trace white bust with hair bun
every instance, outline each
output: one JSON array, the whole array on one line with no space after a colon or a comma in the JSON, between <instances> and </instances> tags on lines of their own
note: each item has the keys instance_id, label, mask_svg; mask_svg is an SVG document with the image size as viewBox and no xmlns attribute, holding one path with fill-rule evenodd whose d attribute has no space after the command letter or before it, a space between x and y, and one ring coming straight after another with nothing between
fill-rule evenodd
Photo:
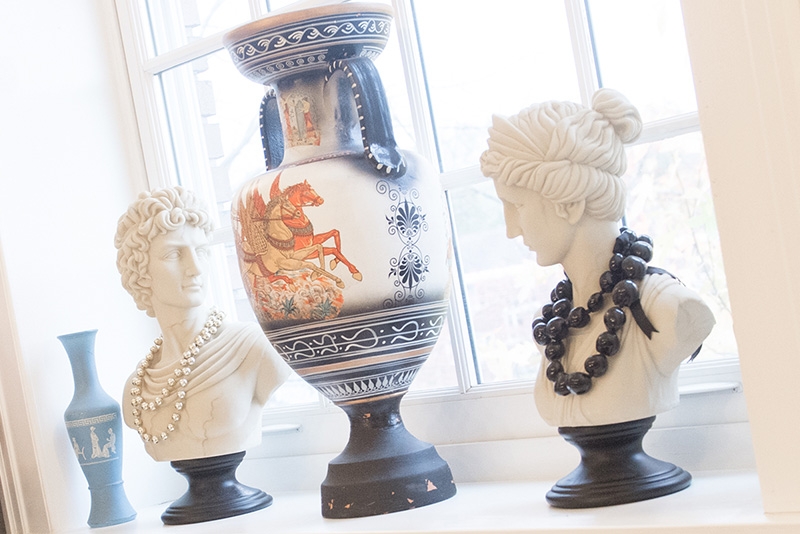
<instances>
[{"instance_id":1,"label":"white bust with hair bun","mask_svg":"<svg viewBox=\"0 0 800 534\"><path fill-rule=\"evenodd\" d=\"M504 209L508 238L521 237L541 265L560 264L573 284L573 306L585 306L590 296L599 290L599 278L607 270L625 207L626 188L622 178L627 166L624 144L637 140L643 125L637 109L619 92L603 88L594 94L591 109L576 103L554 101L535 104L510 117L494 116L487 147L480 160L482 173L493 180ZM668 274L648 274L638 282L643 310L658 331L649 339L630 316L618 335L622 345L618 353L609 357L607 374L592 379L591 389L583 394L558 395L545 373L549 362L543 354L534 392L537 408L546 422L559 427L591 426L624 422L645 418L673 408L678 402L677 376L680 363L691 356L710 332L716 320L700 297ZM614 304L606 297L604 308L592 314L590 323L582 328L570 328L566 353L561 360L565 373L584 372L584 361L595 353L596 336L605 331L602 314Z\"/></svg>"}]
</instances>

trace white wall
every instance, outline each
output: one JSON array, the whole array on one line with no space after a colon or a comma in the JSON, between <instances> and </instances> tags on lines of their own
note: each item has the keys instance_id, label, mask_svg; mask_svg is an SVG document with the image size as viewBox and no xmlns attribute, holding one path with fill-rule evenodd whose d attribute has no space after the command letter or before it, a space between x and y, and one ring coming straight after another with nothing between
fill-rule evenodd
<instances>
[{"instance_id":1,"label":"white wall","mask_svg":"<svg viewBox=\"0 0 800 534\"><path fill-rule=\"evenodd\" d=\"M155 326L135 305L121 287L115 265L114 234L117 220L145 182L113 2L106 0L72 0L68 2L4 2L0 25L0 99L3 103L0 130L0 257L5 262L5 277L0 264L0 385L5 453L17 461L18 518L13 521L24 532L62 531L84 525L90 511L87 484L70 447L63 421L63 412L72 397L73 387L68 358L55 336L83 329L99 328L96 348L99 377L109 393L119 399L124 380L155 334ZM168 465L136 460L144 452L130 432L125 432L125 473L133 506L156 497L162 487L146 483L154 470L170 469ZM42 476L40 482L35 467L38 462Z\"/></svg>"},{"instance_id":2,"label":"white wall","mask_svg":"<svg viewBox=\"0 0 800 534\"><path fill-rule=\"evenodd\" d=\"M683 0L683 8L713 194L726 270L750 421L765 510L773 512L800 512L800 463L797 459L800 428L800 390L797 386L797 371L800 367L800 236L800 57L800 2L796 0L703 0Z\"/></svg>"}]
</instances>

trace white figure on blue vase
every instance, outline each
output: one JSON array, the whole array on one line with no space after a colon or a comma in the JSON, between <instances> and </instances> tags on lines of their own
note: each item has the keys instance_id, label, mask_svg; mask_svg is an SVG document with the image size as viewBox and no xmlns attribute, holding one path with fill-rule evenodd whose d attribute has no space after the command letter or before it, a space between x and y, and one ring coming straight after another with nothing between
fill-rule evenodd
<instances>
[{"instance_id":1,"label":"white figure on blue vase","mask_svg":"<svg viewBox=\"0 0 800 534\"><path fill-rule=\"evenodd\" d=\"M90 437L92 448L91 459L100 458L109 458L109 452L107 447L101 448L99 444L99 438L95 431L95 427L91 425L90 430Z\"/></svg>"},{"instance_id":2,"label":"white figure on blue vase","mask_svg":"<svg viewBox=\"0 0 800 534\"><path fill-rule=\"evenodd\" d=\"M700 297L669 274L648 265L652 255L652 239L620 228L625 208L626 188L622 178L626 168L624 144L636 140L643 126L638 111L621 93L603 88L594 95L591 108L570 102L553 101L535 104L510 117L495 116L489 132L488 148L481 157L482 172L493 179L498 197L502 200L508 237L520 237L542 266L561 264L568 279L553 291L552 302L536 321L534 331L543 359L535 386L535 402L546 423L560 427L603 425L643 419L673 408L678 404L677 373L680 363L694 354L716 323L711 312Z\"/></svg>"},{"instance_id":3,"label":"white figure on blue vase","mask_svg":"<svg viewBox=\"0 0 800 534\"><path fill-rule=\"evenodd\" d=\"M81 447L74 436L73 435L71 439L74 451L77 457L83 458L84 461L86 461L86 455L85 457L84 447Z\"/></svg>"}]
</instances>

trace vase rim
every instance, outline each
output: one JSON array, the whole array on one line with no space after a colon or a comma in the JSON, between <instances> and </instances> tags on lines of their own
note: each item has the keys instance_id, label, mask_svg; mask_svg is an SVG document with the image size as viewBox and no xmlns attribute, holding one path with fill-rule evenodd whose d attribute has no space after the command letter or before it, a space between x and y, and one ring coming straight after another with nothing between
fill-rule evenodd
<instances>
[{"instance_id":1,"label":"vase rim","mask_svg":"<svg viewBox=\"0 0 800 534\"><path fill-rule=\"evenodd\" d=\"M90 329L86 330L80 331L59 335L58 334L57 339L61 340L65 339L69 339L74 337L78 337L83 335L94 334L98 333L98 329Z\"/></svg>"},{"instance_id":2,"label":"vase rim","mask_svg":"<svg viewBox=\"0 0 800 534\"><path fill-rule=\"evenodd\" d=\"M379 14L392 16L393 10L391 6L384 4L372 2L349 2L343 3L319 6L291 11L282 12L266 16L238 27L225 33L222 38L225 48L229 47L242 40L251 38L260 33L266 31L274 30L282 26L303 21L311 21L315 19L340 14L345 15L361 13L368 14Z\"/></svg>"},{"instance_id":3,"label":"vase rim","mask_svg":"<svg viewBox=\"0 0 800 534\"><path fill-rule=\"evenodd\" d=\"M383 51L389 38L392 16L391 6L375 3L357 2L350 4L336 4L277 14L257 20L230 31L223 36L223 43L238 71L252 81L266 85L284 77L313 72L323 72L337 60L348 58L363 57L374 59Z\"/></svg>"}]
</instances>

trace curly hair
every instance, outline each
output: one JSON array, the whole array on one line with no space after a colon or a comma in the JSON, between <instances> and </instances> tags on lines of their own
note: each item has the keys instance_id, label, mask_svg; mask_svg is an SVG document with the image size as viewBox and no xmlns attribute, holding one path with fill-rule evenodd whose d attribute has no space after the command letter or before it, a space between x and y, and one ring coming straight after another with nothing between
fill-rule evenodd
<instances>
[{"instance_id":1,"label":"curly hair","mask_svg":"<svg viewBox=\"0 0 800 534\"><path fill-rule=\"evenodd\" d=\"M624 213L626 190L621 178L626 171L627 163L623 145L637 139L642 129L642 121L637 109L619 92L609 89L602 89L593 94L592 109L572 102L551 101L533 105L510 117L493 116L493 126L489 130L488 149L481 156L480 163L483 174L503 184L532 189L555 203L567 203L586 200L586 214L602 220L620 220Z\"/></svg>"},{"instance_id":2,"label":"curly hair","mask_svg":"<svg viewBox=\"0 0 800 534\"><path fill-rule=\"evenodd\" d=\"M179 186L147 192L142 192L119 220L114 241L117 251L117 268L121 275L122 285L132 296L138 308L145 311L151 317L155 316L151 303L152 292L147 282L151 280L148 270L150 242L156 237L190 224L204 230L209 237L213 229L212 222L208 214L193 193Z\"/></svg>"}]
</instances>

